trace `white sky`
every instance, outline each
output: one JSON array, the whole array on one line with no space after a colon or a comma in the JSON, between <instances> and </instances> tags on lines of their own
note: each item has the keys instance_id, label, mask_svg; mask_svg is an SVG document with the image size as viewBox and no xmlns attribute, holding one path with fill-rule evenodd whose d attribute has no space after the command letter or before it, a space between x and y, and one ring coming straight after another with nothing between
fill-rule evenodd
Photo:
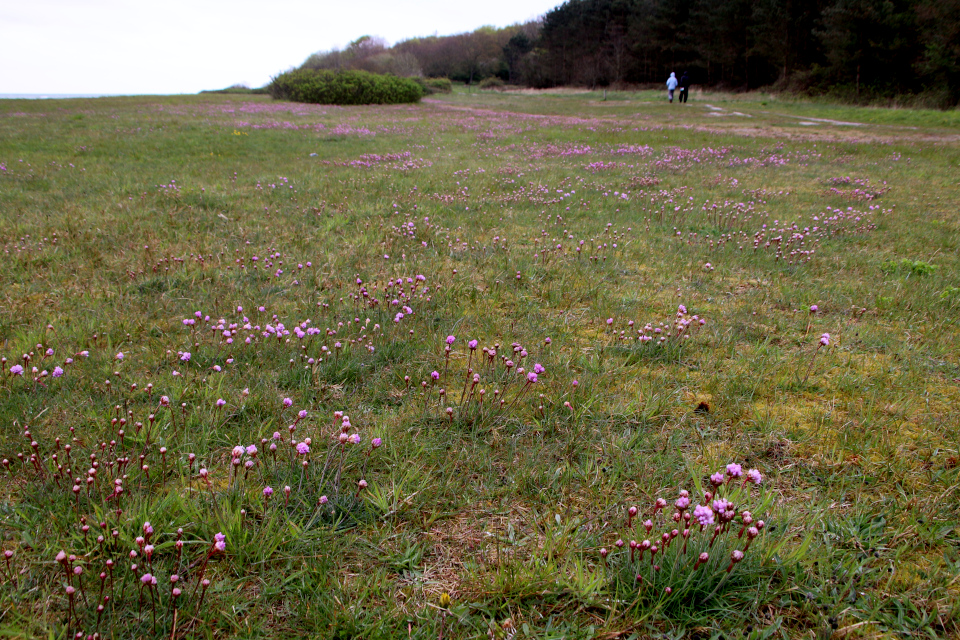
<instances>
[{"instance_id":1,"label":"white sky","mask_svg":"<svg viewBox=\"0 0 960 640\"><path fill-rule=\"evenodd\" d=\"M535 18L559 4L562 0L476 0L472 3L429 0L163 0L0 0L0 93L42 93L169 94L223 88L238 82L261 87L274 74L301 63L312 52L343 46L363 35L381 36L391 43L410 37L470 31L482 25L505 26Z\"/></svg>"}]
</instances>

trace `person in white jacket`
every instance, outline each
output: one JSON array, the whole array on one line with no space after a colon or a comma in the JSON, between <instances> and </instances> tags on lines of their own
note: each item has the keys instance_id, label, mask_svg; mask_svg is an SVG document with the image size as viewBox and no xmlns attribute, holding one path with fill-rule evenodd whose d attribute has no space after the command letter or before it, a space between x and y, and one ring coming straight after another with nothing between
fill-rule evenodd
<instances>
[{"instance_id":1,"label":"person in white jacket","mask_svg":"<svg viewBox=\"0 0 960 640\"><path fill-rule=\"evenodd\" d=\"M669 77L666 83L668 91L668 101L672 104L674 96L674 91L678 85L678 81L676 77L674 72L671 72Z\"/></svg>"}]
</instances>

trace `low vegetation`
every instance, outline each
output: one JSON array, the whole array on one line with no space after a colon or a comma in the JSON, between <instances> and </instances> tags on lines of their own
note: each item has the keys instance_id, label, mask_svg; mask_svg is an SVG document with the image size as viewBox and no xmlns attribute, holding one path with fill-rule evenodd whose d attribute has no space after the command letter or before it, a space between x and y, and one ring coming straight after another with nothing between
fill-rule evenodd
<instances>
[{"instance_id":1,"label":"low vegetation","mask_svg":"<svg viewBox=\"0 0 960 640\"><path fill-rule=\"evenodd\" d=\"M20 638L342 638L945 637L960 633L960 421L960 272L957 122L944 112L883 111L789 102L767 95L694 92L688 105L667 104L662 93L466 93L461 89L412 104L342 107L241 95L0 102L0 528L0 634Z\"/></svg>"}]
</instances>

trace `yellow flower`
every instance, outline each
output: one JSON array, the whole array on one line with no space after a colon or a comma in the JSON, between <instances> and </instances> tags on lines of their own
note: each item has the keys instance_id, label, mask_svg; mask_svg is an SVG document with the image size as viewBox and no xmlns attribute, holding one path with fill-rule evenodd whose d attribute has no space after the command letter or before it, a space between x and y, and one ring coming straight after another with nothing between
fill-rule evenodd
<instances>
[{"instance_id":1,"label":"yellow flower","mask_svg":"<svg viewBox=\"0 0 960 640\"><path fill-rule=\"evenodd\" d=\"M440 597L440 603L441 607L445 608L449 607L451 601L451 597L447 592L443 592Z\"/></svg>"}]
</instances>

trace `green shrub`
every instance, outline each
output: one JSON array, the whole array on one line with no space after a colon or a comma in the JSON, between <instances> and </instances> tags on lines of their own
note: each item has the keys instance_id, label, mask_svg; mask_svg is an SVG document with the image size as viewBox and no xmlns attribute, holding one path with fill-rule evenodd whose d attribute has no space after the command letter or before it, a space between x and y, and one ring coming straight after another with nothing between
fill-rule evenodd
<instances>
[{"instance_id":1,"label":"green shrub","mask_svg":"<svg viewBox=\"0 0 960 640\"><path fill-rule=\"evenodd\" d=\"M885 262L881 265L881 269L884 273L893 274L903 274L909 276L923 276L932 274L936 270L937 266L919 261L915 261L904 258L898 262L894 260Z\"/></svg>"},{"instance_id":2,"label":"green shrub","mask_svg":"<svg viewBox=\"0 0 960 640\"><path fill-rule=\"evenodd\" d=\"M504 91L506 87L505 83L499 77L489 77L482 80L477 86L482 90L489 90Z\"/></svg>"},{"instance_id":3,"label":"green shrub","mask_svg":"<svg viewBox=\"0 0 960 640\"><path fill-rule=\"evenodd\" d=\"M268 88L272 98L299 102L344 105L379 104L395 104L417 102L424 96L425 90L415 81L390 75L381 75L363 71L346 71L336 72L329 70L300 69L283 73L273 79Z\"/></svg>"},{"instance_id":4,"label":"green shrub","mask_svg":"<svg viewBox=\"0 0 960 640\"><path fill-rule=\"evenodd\" d=\"M426 80L427 87L434 93L452 93L452 81L448 78L431 78Z\"/></svg>"},{"instance_id":5,"label":"green shrub","mask_svg":"<svg viewBox=\"0 0 960 640\"><path fill-rule=\"evenodd\" d=\"M414 77L413 80L423 88L425 94L430 95L438 93L452 93L452 83L450 79L446 78L430 78Z\"/></svg>"}]
</instances>

